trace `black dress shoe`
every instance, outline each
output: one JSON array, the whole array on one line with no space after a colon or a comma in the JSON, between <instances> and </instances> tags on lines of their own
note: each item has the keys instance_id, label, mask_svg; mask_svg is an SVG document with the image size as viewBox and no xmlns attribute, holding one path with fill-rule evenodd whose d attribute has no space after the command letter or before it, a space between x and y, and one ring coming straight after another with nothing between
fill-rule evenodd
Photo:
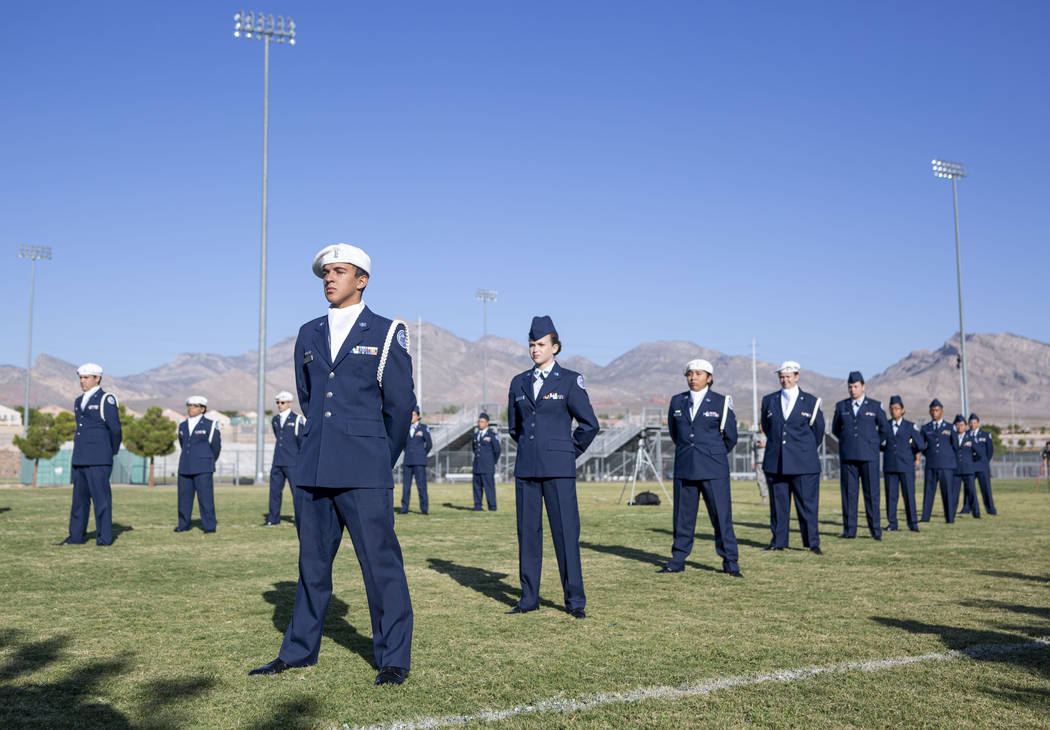
<instances>
[{"instance_id":1,"label":"black dress shoe","mask_svg":"<svg viewBox=\"0 0 1050 730\"><path fill-rule=\"evenodd\" d=\"M249 671L249 675L276 675L293 667L279 658L265 665L256 668Z\"/></svg>"},{"instance_id":2,"label":"black dress shoe","mask_svg":"<svg viewBox=\"0 0 1050 730\"><path fill-rule=\"evenodd\" d=\"M177 532L182 532L189 531L190 528L186 527L177 527L172 531Z\"/></svg>"},{"instance_id":3,"label":"black dress shoe","mask_svg":"<svg viewBox=\"0 0 1050 730\"><path fill-rule=\"evenodd\" d=\"M818 547L820 546L810 547L810 551L815 554L819 555L823 555L823 553L820 547Z\"/></svg>"},{"instance_id":4,"label":"black dress shoe","mask_svg":"<svg viewBox=\"0 0 1050 730\"><path fill-rule=\"evenodd\" d=\"M898 527L892 527L888 526L885 528L885 531L898 531Z\"/></svg>"},{"instance_id":5,"label":"black dress shoe","mask_svg":"<svg viewBox=\"0 0 1050 730\"><path fill-rule=\"evenodd\" d=\"M515 605L512 609L506 612L505 611L506 615L521 614L537 610L537 608L531 608L527 609L522 607L519 605Z\"/></svg>"},{"instance_id":6,"label":"black dress shoe","mask_svg":"<svg viewBox=\"0 0 1050 730\"><path fill-rule=\"evenodd\" d=\"M427 515L429 514L428 511L422 511L421 514L423 515Z\"/></svg>"},{"instance_id":7,"label":"black dress shoe","mask_svg":"<svg viewBox=\"0 0 1050 730\"><path fill-rule=\"evenodd\" d=\"M726 573L730 576L736 578L743 578L742 573L738 570L734 570L736 571L723 571Z\"/></svg>"},{"instance_id":8,"label":"black dress shoe","mask_svg":"<svg viewBox=\"0 0 1050 730\"><path fill-rule=\"evenodd\" d=\"M85 541L79 541L81 542L74 541L70 538L66 537L68 538L55 545L77 545L84 544Z\"/></svg>"},{"instance_id":9,"label":"black dress shoe","mask_svg":"<svg viewBox=\"0 0 1050 730\"><path fill-rule=\"evenodd\" d=\"M388 666L382 668L375 681L375 685L392 684L399 685L403 683L407 675L409 670L404 668L398 667Z\"/></svg>"},{"instance_id":10,"label":"black dress shoe","mask_svg":"<svg viewBox=\"0 0 1050 730\"><path fill-rule=\"evenodd\" d=\"M838 536L838 538L843 539L855 539L855 535L851 535L846 533L845 531Z\"/></svg>"},{"instance_id":11,"label":"black dress shoe","mask_svg":"<svg viewBox=\"0 0 1050 730\"><path fill-rule=\"evenodd\" d=\"M769 545L762 549L765 551L781 551L785 548L779 547L777 547L773 545Z\"/></svg>"},{"instance_id":12,"label":"black dress shoe","mask_svg":"<svg viewBox=\"0 0 1050 730\"><path fill-rule=\"evenodd\" d=\"M400 514L406 514L410 511L407 509L402 509L397 511Z\"/></svg>"},{"instance_id":13,"label":"black dress shoe","mask_svg":"<svg viewBox=\"0 0 1050 730\"><path fill-rule=\"evenodd\" d=\"M202 531L206 534L212 534L216 532L215 528L210 530L206 529Z\"/></svg>"},{"instance_id":14,"label":"black dress shoe","mask_svg":"<svg viewBox=\"0 0 1050 730\"><path fill-rule=\"evenodd\" d=\"M919 532L919 527L917 526L909 526L909 528L908 528L910 531Z\"/></svg>"},{"instance_id":15,"label":"black dress shoe","mask_svg":"<svg viewBox=\"0 0 1050 730\"><path fill-rule=\"evenodd\" d=\"M475 507L471 509L473 510L471 511L483 511L482 507Z\"/></svg>"},{"instance_id":16,"label":"black dress shoe","mask_svg":"<svg viewBox=\"0 0 1050 730\"><path fill-rule=\"evenodd\" d=\"M573 609L568 612L573 617L577 619L585 619L586 615L584 609L580 608L576 609Z\"/></svg>"},{"instance_id":17,"label":"black dress shoe","mask_svg":"<svg viewBox=\"0 0 1050 730\"><path fill-rule=\"evenodd\" d=\"M880 535L873 535L872 538L877 541L881 541L882 539L881 533Z\"/></svg>"},{"instance_id":18,"label":"black dress shoe","mask_svg":"<svg viewBox=\"0 0 1050 730\"><path fill-rule=\"evenodd\" d=\"M665 565L658 570L657 573L672 573L683 572L684 569L682 568L675 569Z\"/></svg>"}]
</instances>

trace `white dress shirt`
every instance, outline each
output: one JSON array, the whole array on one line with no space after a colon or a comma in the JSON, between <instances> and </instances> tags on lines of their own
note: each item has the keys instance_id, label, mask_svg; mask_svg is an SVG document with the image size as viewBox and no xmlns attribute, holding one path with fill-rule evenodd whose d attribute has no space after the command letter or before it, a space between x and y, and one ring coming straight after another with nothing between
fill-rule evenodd
<instances>
[{"instance_id":1,"label":"white dress shirt","mask_svg":"<svg viewBox=\"0 0 1050 730\"><path fill-rule=\"evenodd\" d=\"M83 392L80 402L80 407L82 411L84 411L89 400L100 388L100 385L96 385L88 390Z\"/></svg>"},{"instance_id":2,"label":"white dress shirt","mask_svg":"<svg viewBox=\"0 0 1050 730\"><path fill-rule=\"evenodd\" d=\"M863 395L859 400L853 400L852 405L853 415L856 417L864 401Z\"/></svg>"},{"instance_id":3,"label":"white dress shirt","mask_svg":"<svg viewBox=\"0 0 1050 730\"><path fill-rule=\"evenodd\" d=\"M893 427L893 431L894 435L897 435L899 427L900 427L902 418L901 420L894 420L892 421Z\"/></svg>"},{"instance_id":4,"label":"white dress shirt","mask_svg":"<svg viewBox=\"0 0 1050 730\"><path fill-rule=\"evenodd\" d=\"M705 387L699 391L690 391L691 404L690 407L690 420L695 419L696 413L705 396L706 396L709 390L709 387Z\"/></svg>"},{"instance_id":5,"label":"white dress shirt","mask_svg":"<svg viewBox=\"0 0 1050 730\"><path fill-rule=\"evenodd\" d=\"M791 413L797 400L799 393L799 389L797 385L787 389L782 389L781 394L781 403L785 421Z\"/></svg>"},{"instance_id":6,"label":"white dress shirt","mask_svg":"<svg viewBox=\"0 0 1050 730\"><path fill-rule=\"evenodd\" d=\"M330 307L327 313L329 329L331 359L334 360L356 322L365 305L363 301L356 304L341 308Z\"/></svg>"},{"instance_id":7,"label":"white dress shirt","mask_svg":"<svg viewBox=\"0 0 1050 730\"><path fill-rule=\"evenodd\" d=\"M289 408L279 412L279 427L283 428L291 412L291 408Z\"/></svg>"},{"instance_id":8,"label":"white dress shirt","mask_svg":"<svg viewBox=\"0 0 1050 730\"><path fill-rule=\"evenodd\" d=\"M537 399L542 389L545 378L550 374L554 366L553 360L545 369L534 368L533 373L533 392L534 400Z\"/></svg>"},{"instance_id":9,"label":"white dress shirt","mask_svg":"<svg viewBox=\"0 0 1050 730\"><path fill-rule=\"evenodd\" d=\"M203 415L203 414L187 418L187 431L188 437L193 433L195 429Z\"/></svg>"}]
</instances>

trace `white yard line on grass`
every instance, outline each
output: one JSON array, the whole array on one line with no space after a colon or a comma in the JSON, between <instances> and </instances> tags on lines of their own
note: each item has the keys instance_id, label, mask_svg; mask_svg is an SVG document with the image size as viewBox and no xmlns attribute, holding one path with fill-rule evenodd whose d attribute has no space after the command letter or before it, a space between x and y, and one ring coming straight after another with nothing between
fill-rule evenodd
<instances>
[{"instance_id":1,"label":"white yard line on grass","mask_svg":"<svg viewBox=\"0 0 1050 730\"><path fill-rule=\"evenodd\" d=\"M761 674L751 674L704 680L676 687L661 686L643 687L623 692L591 694L569 699L548 699L504 709L486 709L472 715L459 715L439 717L423 717L371 726L359 726L356 730L426 730L476 722L495 722L521 715L550 713L554 714L585 711L606 705L634 703L649 700L672 700L709 694L716 691L771 682L793 682L822 675L856 671L870 672L933 661L945 661L963 657L983 659L1037 649L1050 649L1050 640L1036 639L1031 641L1011 644L980 644L963 649L912 656L901 656L883 659L847 662L773 671ZM342 730L349 730L351 726L343 723Z\"/></svg>"}]
</instances>

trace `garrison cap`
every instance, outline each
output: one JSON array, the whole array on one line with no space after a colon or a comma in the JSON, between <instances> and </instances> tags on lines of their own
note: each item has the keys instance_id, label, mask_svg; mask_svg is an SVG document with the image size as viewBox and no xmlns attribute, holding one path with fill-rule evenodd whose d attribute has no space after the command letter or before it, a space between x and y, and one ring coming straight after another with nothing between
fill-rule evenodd
<instances>
[{"instance_id":1,"label":"garrison cap","mask_svg":"<svg viewBox=\"0 0 1050 730\"><path fill-rule=\"evenodd\" d=\"M857 382L864 384L865 382L863 377L860 371L850 371L848 378L848 384L859 383Z\"/></svg>"},{"instance_id":2,"label":"garrison cap","mask_svg":"<svg viewBox=\"0 0 1050 730\"><path fill-rule=\"evenodd\" d=\"M280 391L275 396L275 402L291 402L294 400L293 396L290 392L286 391Z\"/></svg>"},{"instance_id":3,"label":"garrison cap","mask_svg":"<svg viewBox=\"0 0 1050 730\"><path fill-rule=\"evenodd\" d=\"M536 341L549 334L555 333L556 329L551 317L547 315L533 317L528 337L530 341Z\"/></svg>"},{"instance_id":4,"label":"garrison cap","mask_svg":"<svg viewBox=\"0 0 1050 730\"><path fill-rule=\"evenodd\" d=\"M92 375L97 376L103 376L103 370L101 366L95 363L89 362L81 365L76 371L78 376Z\"/></svg>"},{"instance_id":5,"label":"garrison cap","mask_svg":"<svg viewBox=\"0 0 1050 730\"><path fill-rule=\"evenodd\" d=\"M413 407L412 412L416 414L416 415L420 415L420 409L418 405L417 405Z\"/></svg>"},{"instance_id":6,"label":"garrison cap","mask_svg":"<svg viewBox=\"0 0 1050 730\"><path fill-rule=\"evenodd\" d=\"M796 373L800 372L801 368L800 364L795 361L785 361L773 372L777 374L784 372L791 372Z\"/></svg>"},{"instance_id":7,"label":"garrison cap","mask_svg":"<svg viewBox=\"0 0 1050 730\"><path fill-rule=\"evenodd\" d=\"M323 267L328 264L335 263L349 263L363 270L370 275L372 268L371 258L359 247L344 243L337 243L324 247L315 257L312 268L315 275L320 278L324 278Z\"/></svg>"},{"instance_id":8,"label":"garrison cap","mask_svg":"<svg viewBox=\"0 0 1050 730\"><path fill-rule=\"evenodd\" d=\"M486 420L486 421L490 420L489 416L487 412L481 411L478 416L479 420L482 419Z\"/></svg>"},{"instance_id":9,"label":"garrison cap","mask_svg":"<svg viewBox=\"0 0 1050 730\"><path fill-rule=\"evenodd\" d=\"M966 421L963 416L962 414L957 414L953 420L953 424L962 423L966 423Z\"/></svg>"},{"instance_id":10,"label":"garrison cap","mask_svg":"<svg viewBox=\"0 0 1050 730\"><path fill-rule=\"evenodd\" d=\"M890 405L897 404L903 406L902 398L898 395L892 395L889 402Z\"/></svg>"},{"instance_id":11,"label":"garrison cap","mask_svg":"<svg viewBox=\"0 0 1050 730\"><path fill-rule=\"evenodd\" d=\"M689 371L693 370L706 372L713 377L713 366L707 359L693 359L686 364L684 374L688 374Z\"/></svg>"},{"instance_id":12,"label":"garrison cap","mask_svg":"<svg viewBox=\"0 0 1050 730\"><path fill-rule=\"evenodd\" d=\"M940 408L944 408L942 404L938 399L934 398L930 403L929 407L932 408L936 407Z\"/></svg>"},{"instance_id":13,"label":"garrison cap","mask_svg":"<svg viewBox=\"0 0 1050 730\"><path fill-rule=\"evenodd\" d=\"M206 407L208 402L206 397L199 395L193 395L188 397L186 401L186 405L196 405Z\"/></svg>"},{"instance_id":14,"label":"garrison cap","mask_svg":"<svg viewBox=\"0 0 1050 730\"><path fill-rule=\"evenodd\" d=\"M974 420L981 421L976 413L971 413L968 420Z\"/></svg>"}]
</instances>

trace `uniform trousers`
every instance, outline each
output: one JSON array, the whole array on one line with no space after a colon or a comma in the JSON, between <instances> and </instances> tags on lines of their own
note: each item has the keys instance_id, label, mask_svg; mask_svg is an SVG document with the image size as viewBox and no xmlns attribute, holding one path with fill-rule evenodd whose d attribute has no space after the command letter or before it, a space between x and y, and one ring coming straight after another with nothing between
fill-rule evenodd
<instances>
[{"instance_id":1,"label":"uniform trousers","mask_svg":"<svg viewBox=\"0 0 1050 730\"><path fill-rule=\"evenodd\" d=\"M299 578L291 620L278 657L292 666L314 665L318 658L325 617L332 593L332 566L342 538L344 527L348 531L361 569L370 616L376 666L410 668L413 616L401 549L394 530L393 490L386 488L329 489L317 487L298 487L300 494Z\"/></svg>"},{"instance_id":2,"label":"uniform trousers","mask_svg":"<svg viewBox=\"0 0 1050 730\"><path fill-rule=\"evenodd\" d=\"M958 503L958 494L956 490L954 475L954 469L936 468L926 468L924 472L924 494L922 514L920 521L928 522L931 517L936 490L939 482L942 503L946 522L950 523L954 522L956 508Z\"/></svg>"},{"instance_id":3,"label":"uniform trousers","mask_svg":"<svg viewBox=\"0 0 1050 730\"><path fill-rule=\"evenodd\" d=\"M112 543L111 489L110 482L112 465L95 465L93 466L72 466L73 489L69 525L69 542L78 543L85 543L89 509L93 502L96 530L96 544L101 545L108 545Z\"/></svg>"},{"instance_id":4,"label":"uniform trousers","mask_svg":"<svg viewBox=\"0 0 1050 730\"><path fill-rule=\"evenodd\" d=\"M192 475L179 473L177 480L178 502L178 529L189 529L193 506L194 496L196 495L202 526L205 531L214 531L216 527L216 520L213 489L213 472L206 472Z\"/></svg>"},{"instance_id":5,"label":"uniform trousers","mask_svg":"<svg viewBox=\"0 0 1050 730\"><path fill-rule=\"evenodd\" d=\"M766 476L771 495L770 504L772 540L771 546L777 548L787 548L789 543L790 508L793 495L800 527L803 548L819 547L820 540L817 521L819 505L819 474L810 474L792 475L771 473L767 471Z\"/></svg>"},{"instance_id":6,"label":"uniform trousers","mask_svg":"<svg viewBox=\"0 0 1050 730\"><path fill-rule=\"evenodd\" d=\"M873 537L881 537L881 518L879 506L880 491L879 486L879 461L842 461L840 465L840 486L843 517L843 534L850 537L856 536L858 515L858 480L863 491L867 526Z\"/></svg>"},{"instance_id":7,"label":"uniform trousers","mask_svg":"<svg viewBox=\"0 0 1050 730\"><path fill-rule=\"evenodd\" d=\"M970 510L964 510L961 514L972 514L974 518L980 518L980 506L977 498L975 484L975 474L955 474L953 482L956 501L961 490L965 494L964 503L969 503Z\"/></svg>"},{"instance_id":8,"label":"uniform trousers","mask_svg":"<svg viewBox=\"0 0 1050 730\"><path fill-rule=\"evenodd\" d=\"M411 482L414 475L417 489L420 511L424 514L428 514L429 503L427 485L426 467L422 465L413 466L403 465L403 486L401 506L402 511L408 511L411 491Z\"/></svg>"},{"instance_id":9,"label":"uniform trousers","mask_svg":"<svg viewBox=\"0 0 1050 730\"><path fill-rule=\"evenodd\" d=\"M693 547L696 521L700 498L703 498L714 533L716 553L723 559L723 569L727 572L738 571L738 549L732 522L730 479L726 478L699 480L674 479L673 490L674 499L673 510L673 536L672 556L666 567L675 570L681 570Z\"/></svg>"},{"instance_id":10,"label":"uniform trousers","mask_svg":"<svg viewBox=\"0 0 1050 730\"><path fill-rule=\"evenodd\" d=\"M566 610L584 609L586 602L583 585L579 540L580 526L575 477L566 478L530 479L517 478L515 488L519 550L519 565L522 594L518 606L526 611L538 608L542 560L542 511L545 503L562 585Z\"/></svg>"},{"instance_id":11,"label":"uniform trousers","mask_svg":"<svg viewBox=\"0 0 1050 730\"><path fill-rule=\"evenodd\" d=\"M483 492L490 511L496 511L496 496L494 478L494 473L483 474L479 473L473 473L473 491L474 509L478 510L482 509L482 496Z\"/></svg>"},{"instance_id":12,"label":"uniform trousers","mask_svg":"<svg viewBox=\"0 0 1050 730\"><path fill-rule=\"evenodd\" d=\"M990 471L984 470L976 472L976 479L980 488L980 493L987 513L991 515L997 514L992 495Z\"/></svg>"},{"instance_id":13,"label":"uniform trousers","mask_svg":"<svg viewBox=\"0 0 1050 730\"><path fill-rule=\"evenodd\" d=\"M915 476L914 469L902 472L885 472L884 477L886 497L886 511L889 530L894 530L898 528L897 512L898 508L898 492L903 498L907 524L909 528L917 528L917 513L915 489Z\"/></svg>"},{"instance_id":14,"label":"uniform trousers","mask_svg":"<svg viewBox=\"0 0 1050 730\"><path fill-rule=\"evenodd\" d=\"M294 521L298 526L298 502L295 481L296 466L281 466L275 465L271 467L269 487L269 513L267 517L267 523L276 524L280 522L285 480L287 481L292 497Z\"/></svg>"}]
</instances>

